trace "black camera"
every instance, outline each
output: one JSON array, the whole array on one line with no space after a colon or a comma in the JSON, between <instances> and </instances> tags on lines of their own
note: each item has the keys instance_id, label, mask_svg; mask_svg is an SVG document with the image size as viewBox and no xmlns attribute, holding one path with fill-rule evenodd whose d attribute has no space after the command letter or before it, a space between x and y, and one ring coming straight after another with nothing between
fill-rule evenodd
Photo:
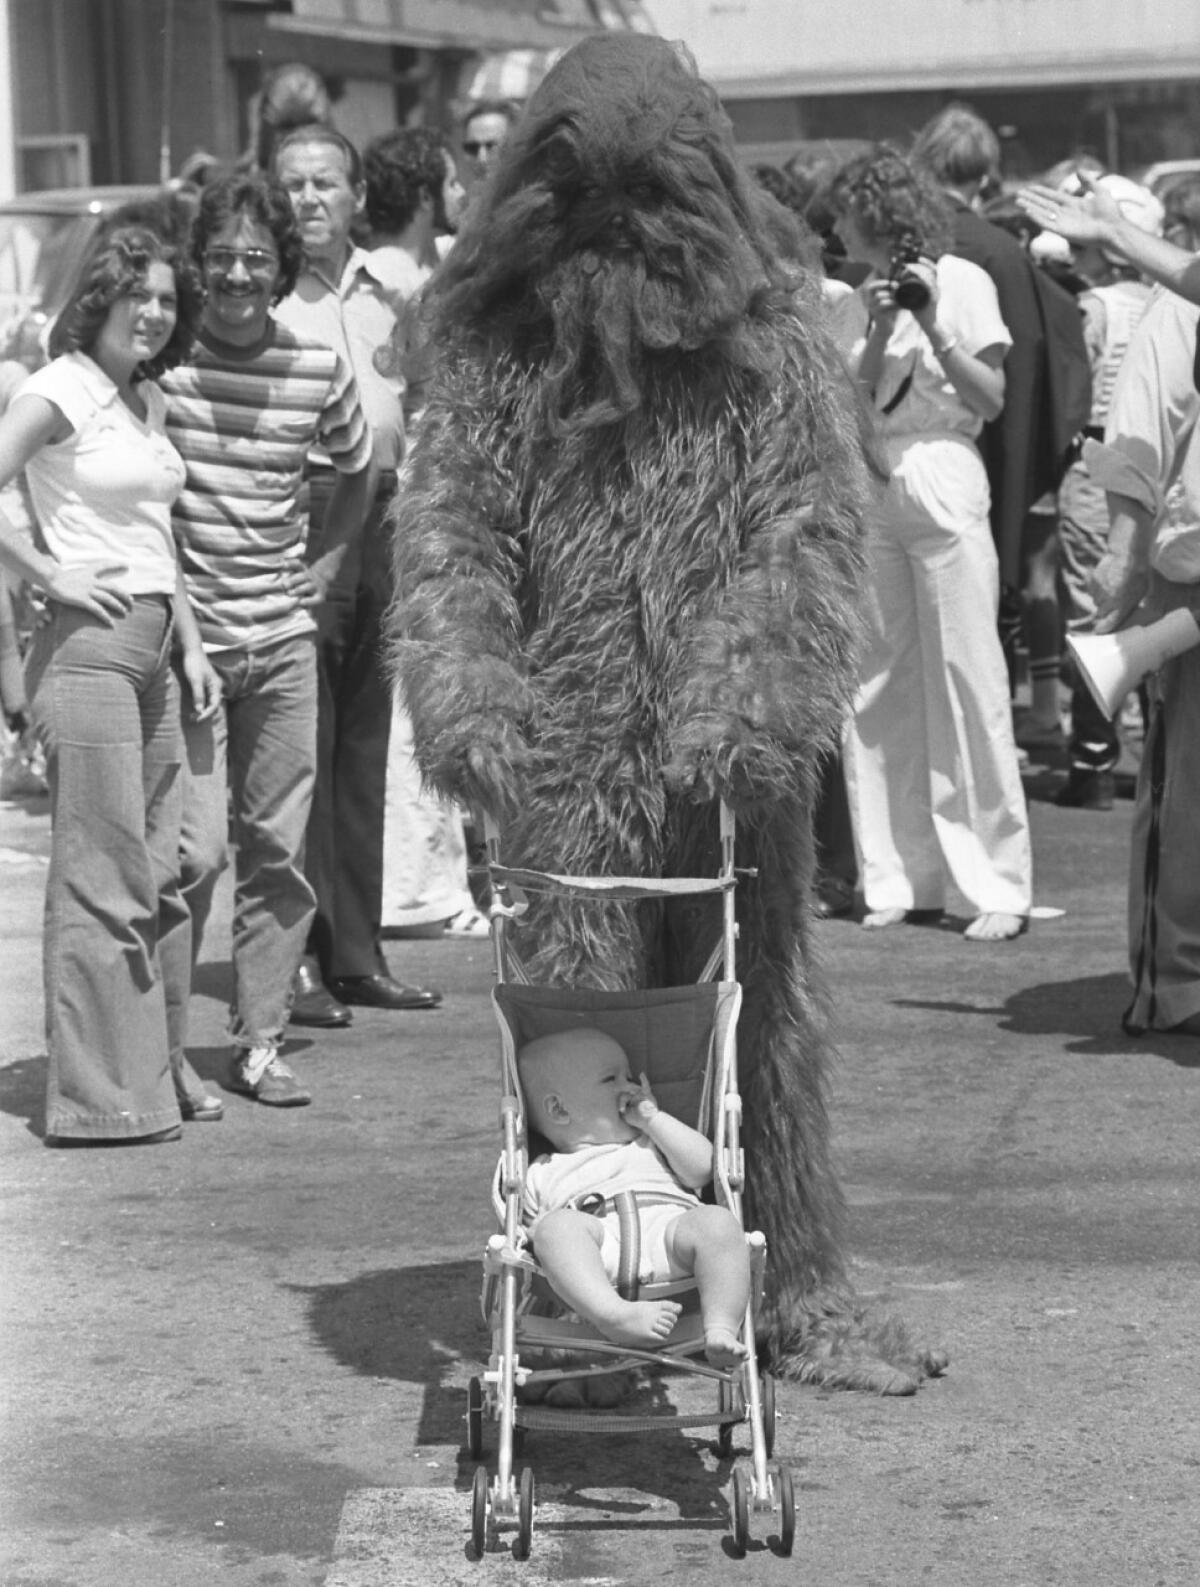
<instances>
[{"instance_id":1,"label":"black camera","mask_svg":"<svg viewBox=\"0 0 1200 1587\"><path fill-rule=\"evenodd\" d=\"M925 280L911 267L925 258L915 237L908 236L899 239L893 251L888 272L888 279L892 286L894 300L898 307L911 311L918 311L928 306L931 300L931 292Z\"/></svg>"}]
</instances>

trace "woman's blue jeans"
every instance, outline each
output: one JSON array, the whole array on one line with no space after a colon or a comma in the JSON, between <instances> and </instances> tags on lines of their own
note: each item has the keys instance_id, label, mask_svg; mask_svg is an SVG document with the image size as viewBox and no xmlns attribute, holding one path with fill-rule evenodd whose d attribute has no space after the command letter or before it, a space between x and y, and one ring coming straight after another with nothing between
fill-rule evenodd
<instances>
[{"instance_id":1,"label":"woman's blue jeans","mask_svg":"<svg viewBox=\"0 0 1200 1587\"><path fill-rule=\"evenodd\" d=\"M78 608L53 604L49 621L35 632L26 668L32 716L46 747L53 839L45 908L44 979L49 1061L46 1134L100 1140L137 1137L180 1123L177 1091L203 1090L191 1071L173 1077L169 1053L167 1003L187 1002L190 962L186 911L178 887L182 755L178 688L169 664L172 621L167 598L146 595L110 625ZM169 935L177 946L177 957L161 960L159 942Z\"/></svg>"}]
</instances>

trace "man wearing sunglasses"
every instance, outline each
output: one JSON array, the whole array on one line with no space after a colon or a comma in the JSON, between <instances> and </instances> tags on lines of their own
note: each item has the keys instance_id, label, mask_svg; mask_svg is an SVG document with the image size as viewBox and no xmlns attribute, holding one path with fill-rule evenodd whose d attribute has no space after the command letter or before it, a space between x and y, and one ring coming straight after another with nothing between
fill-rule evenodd
<instances>
[{"instance_id":1,"label":"man wearing sunglasses","mask_svg":"<svg viewBox=\"0 0 1200 1587\"><path fill-rule=\"evenodd\" d=\"M504 143L516 122L519 113L514 105L504 100L484 100L473 105L464 118L462 123L461 144L465 156L464 173L472 185L482 180L495 162Z\"/></svg>"},{"instance_id":2,"label":"man wearing sunglasses","mask_svg":"<svg viewBox=\"0 0 1200 1587\"><path fill-rule=\"evenodd\" d=\"M193 251L207 288L204 315L192 359L164 376L169 436L187 465L186 485L172 513L181 566L207 654L222 682L222 708L207 722L184 719L187 756L181 873L196 953L227 856L230 800L237 842L229 1087L269 1106L303 1106L311 1096L277 1053L289 1012L292 982L314 911L314 893L304 869L305 838L317 767L317 674L314 615L335 581L369 504L371 437L352 370L334 351L281 325L270 310L298 278L304 251L287 193L271 178L244 174L205 187L193 233ZM309 449L320 443L334 473L334 518L340 533L327 539L318 558L305 559L306 522L303 493ZM186 1010L174 1008L172 1040L183 1046Z\"/></svg>"}]
</instances>

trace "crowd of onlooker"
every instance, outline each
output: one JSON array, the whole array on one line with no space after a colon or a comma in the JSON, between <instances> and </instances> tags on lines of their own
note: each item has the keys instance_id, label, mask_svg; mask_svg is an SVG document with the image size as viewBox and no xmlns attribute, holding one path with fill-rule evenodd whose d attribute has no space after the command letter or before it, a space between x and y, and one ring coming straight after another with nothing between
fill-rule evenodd
<instances>
[{"instance_id":1,"label":"crowd of onlooker","mask_svg":"<svg viewBox=\"0 0 1200 1587\"><path fill-rule=\"evenodd\" d=\"M820 233L837 334L868 406L885 480L870 522L871 634L841 767L829 765L818 815L822 913L847 913L860 893L868 928L941 917L950 880L977 912L965 930L974 940L1010 938L1025 929L1030 913L1030 849L1019 767L1033 754L1067 762L1055 803L1099 812L1113 808L1123 720L1145 739L1137 788L1129 910L1132 998L1126 1028L1200 1029L1200 946L1193 815L1197 627L1189 620L1155 624L1167 612L1196 614L1200 572L1200 457L1194 439L1200 381L1195 305L1200 296L1200 175L1176 181L1166 199L1087 156L1067 160L1014 196L1000 194L1000 142L969 106L951 105L918 133L907 152L880 146L833 170L758 168L759 181ZM1143 624L1154 641L1117 650L1118 695L1109 698L1065 639L1123 629ZM1013 707L1019 650L1028 668L1028 704Z\"/></svg>"},{"instance_id":2,"label":"crowd of onlooker","mask_svg":"<svg viewBox=\"0 0 1200 1587\"><path fill-rule=\"evenodd\" d=\"M286 1025L347 1026L354 1007L432 1010L442 994L393 977L383 947L387 775L408 785L398 815L425 813L438 835L433 863L414 877L438 928L477 934L482 923L467 883L459 813L428 807L411 769L411 747L390 755L395 706L380 639L391 583L385 515L422 395L415 305L465 202L456 153L446 137L421 127L386 133L361 152L335 128L308 72L286 80L293 116L267 114L253 150L227 175L208 164L188 191L125 207L107 221L32 373L12 369L0 432L0 473L10 509L0 526L6 725L44 757L53 821L45 932L48 1144L69 1145L176 1139L182 1120L217 1120L224 1108L186 1059L189 988L219 878L232 852L234 869L229 1087L272 1107L305 1105L311 1093L279 1055ZM462 129L462 155L480 180L511 121L509 107L475 106ZM34 603L21 623L12 596Z\"/></svg>"},{"instance_id":3,"label":"crowd of onlooker","mask_svg":"<svg viewBox=\"0 0 1200 1587\"><path fill-rule=\"evenodd\" d=\"M192 1070L185 1053L191 976L229 851L234 864L229 1088L270 1106L303 1106L311 1093L279 1054L287 1024L345 1027L355 1007L434 1009L441 994L392 976L383 933L487 930L466 880L462 814L425 796L381 651L391 581L386 519L428 375L419 309L422 290L450 246L473 184L486 181L518 112L508 104L473 105L454 140L421 126L388 132L360 151L337 130L313 73L275 82L252 146L233 172L197 164L189 194L125 209L107 223L49 336L43 368L5 379L0 436L0 687L14 742L44 753L53 823L45 934L49 1144L174 1140L184 1120L217 1120L224 1103ZM997 136L969 107L951 104L904 149L880 144L828 169L758 167L760 184L808 225L806 265L823 272L829 327L858 390L877 480L867 521L867 641L841 755L824 766L817 820L820 913L861 912L870 930L942 918L954 888L968 903L970 940L1004 942L1028 929L1034 883L1022 759L1056 749L1067 769L1056 802L1096 811L1113 806L1119 726L1064 651L1064 639L1196 608L1200 561L1196 316L1200 179L1174 188L1168 209L1139 185L1084 159L1068 161L988 219L1001 171ZM1130 901L1132 1028L1200 1028L1200 900L1195 889L1193 793L1200 790L1200 651L1182 650L1139 689L1145 735ZM1014 708L1020 654L1028 655L1028 705Z\"/></svg>"}]
</instances>

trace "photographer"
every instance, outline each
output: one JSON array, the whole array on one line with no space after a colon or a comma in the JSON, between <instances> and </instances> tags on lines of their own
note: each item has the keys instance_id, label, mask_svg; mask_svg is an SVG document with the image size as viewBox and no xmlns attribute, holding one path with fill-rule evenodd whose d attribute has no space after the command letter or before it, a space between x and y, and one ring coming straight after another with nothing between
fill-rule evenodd
<instances>
[{"instance_id":1,"label":"photographer","mask_svg":"<svg viewBox=\"0 0 1200 1587\"><path fill-rule=\"evenodd\" d=\"M948 206L935 185L887 146L879 146L842 167L828 193L847 252L872 268L858 292L864 307L861 333L845 351L873 416L880 462L888 477L872 510L870 526L870 630L853 721L846 739L846 767L866 907L865 926L878 928L942 915L950 880L976 911L964 934L974 941L1013 939L1027 926L1031 888L1028 823L1013 737L1006 668L996 626L999 592L998 561L990 526L987 476L976 443L982 424L1002 411L1005 385L1002 361L1011 342L991 281L981 268L945 251L952 234Z\"/></svg>"}]
</instances>

